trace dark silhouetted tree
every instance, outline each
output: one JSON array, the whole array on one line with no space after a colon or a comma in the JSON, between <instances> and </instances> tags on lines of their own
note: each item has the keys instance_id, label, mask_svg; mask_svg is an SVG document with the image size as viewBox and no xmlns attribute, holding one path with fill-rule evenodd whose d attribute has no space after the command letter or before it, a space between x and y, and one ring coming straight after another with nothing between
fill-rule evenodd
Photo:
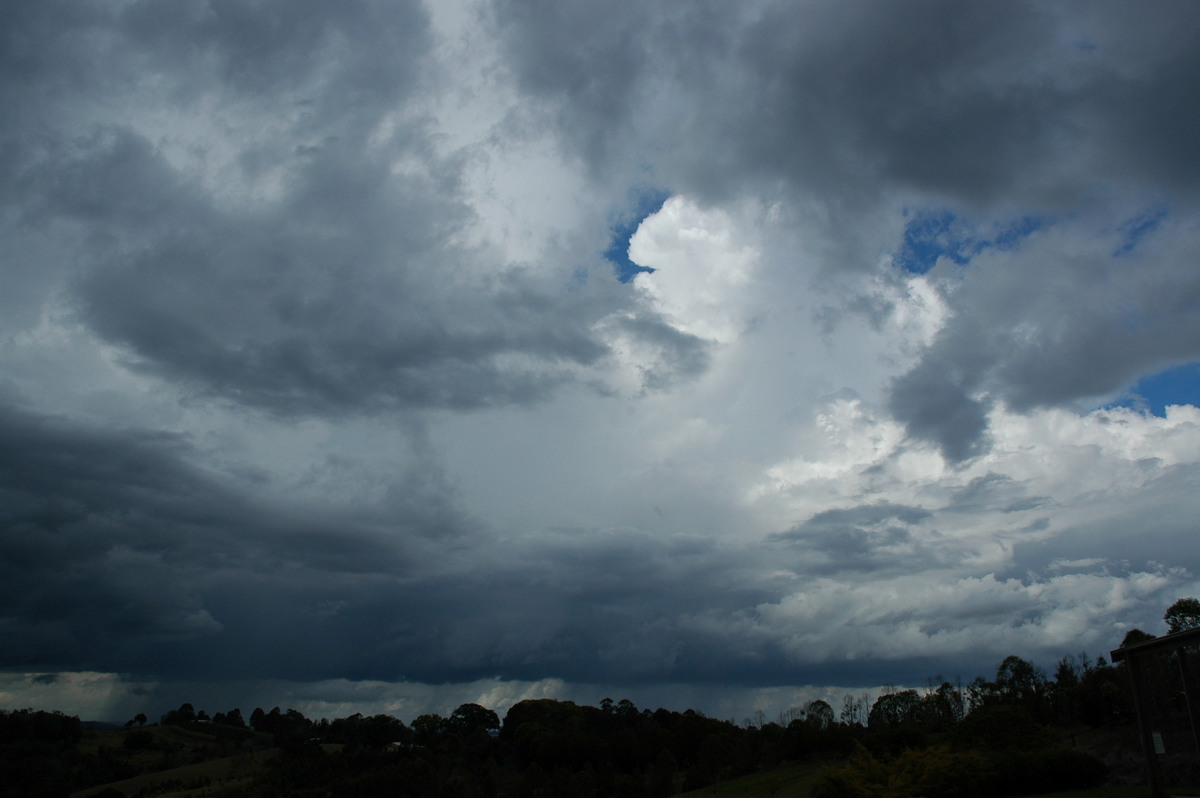
<instances>
[{"instance_id":1,"label":"dark silhouetted tree","mask_svg":"<svg viewBox=\"0 0 1200 798\"><path fill-rule=\"evenodd\" d=\"M1200 600L1193 597L1187 597L1179 599L1169 607L1163 617L1167 623L1169 632L1173 633L1200 627Z\"/></svg>"},{"instance_id":2,"label":"dark silhouetted tree","mask_svg":"<svg viewBox=\"0 0 1200 798\"><path fill-rule=\"evenodd\" d=\"M159 719L163 725L182 725L190 723L197 719L196 713L192 704L184 702L178 709L169 711Z\"/></svg>"},{"instance_id":3,"label":"dark silhouetted tree","mask_svg":"<svg viewBox=\"0 0 1200 798\"><path fill-rule=\"evenodd\" d=\"M467 703L459 706L446 721L447 728L453 733L474 733L478 731L485 733L500 729L500 719L494 711L473 703Z\"/></svg>"},{"instance_id":4,"label":"dark silhouetted tree","mask_svg":"<svg viewBox=\"0 0 1200 798\"><path fill-rule=\"evenodd\" d=\"M1044 718L1047 680L1043 671L1031 663L1015 655L1010 655L1004 659L998 667L995 682L996 693L1001 702L1025 707L1036 718Z\"/></svg>"},{"instance_id":5,"label":"dark silhouetted tree","mask_svg":"<svg viewBox=\"0 0 1200 798\"><path fill-rule=\"evenodd\" d=\"M962 694L954 685L947 681L943 681L936 689L931 690L921 698L920 719L923 726L931 730L941 730L951 727L962 719L964 712L964 704Z\"/></svg>"},{"instance_id":6,"label":"dark silhouetted tree","mask_svg":"<svg viewBox=\"0 0 1200 798\"><path fill-rule=\"evenodd\" d=\"M921 700L917 692L909 689L880 696L871 707L868 717L868 725L872 730L891 729L914 725L918 722L920 716Z\"/></svg>"},{"instance_id":7,"label":"dark silhouetted tree","mask_svg":"<svg viewBox=\"0 0 1200 798\"><path fill-rule=\"evenodd\" d=\"M412 721L411 726L413 734L413 742L418 745L425 746L433 746L438 743L445 729L445 720L435 713L427 713L419 716Z\"/></svg>"},{"instance_id":8,"label":"dark silhouetted tree","mask_svg":"<svg viewBox=\"0 0 1200 798\"><path fill-rule=\"evenodd\" d=\"M1137 628L1133 628L1128 631L1122 640L1121 647L1124 647L1155 639L1154 635L1149 634Z\"/></svg>"},{"instance_id":9,"label":"dark silhouetted tree","mask_svg":"<svg viewBox=\"0 0 1200 798\"><path fill-rule=\"evenodd\" d=\"M824 700L817 699L810 702L805 706L804 721L818 730L824 730L830 728L834 723L834 713L832 707Z\"/></svg>"}]
</instances>

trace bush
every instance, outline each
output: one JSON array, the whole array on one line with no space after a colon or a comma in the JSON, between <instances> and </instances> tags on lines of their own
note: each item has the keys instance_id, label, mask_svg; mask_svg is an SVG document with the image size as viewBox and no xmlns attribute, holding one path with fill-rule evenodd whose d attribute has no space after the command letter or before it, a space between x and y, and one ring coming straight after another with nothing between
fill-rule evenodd
<instances>
[{"instance_id":1,"label":"bush","mask_svg":"<svg viewBox=\"0 0 1200 798\"><path fill-rule=\"evenodd\" d=\"M1024 795L1094 788L1102 784L1107 773L1107 766L1100 760L1084 752L1070 749L1054 748L1037 751L1011 752L994 756L997 767L997 785L1003 794Z\"/></svg>"},{"instance_id":2,"label":"bush","mask_svg":"<svg viewBox=\"0 0 1200 798\"><path fill-rule=\"evenodd\" d=\"M992 705L978 708L965 717L950 733L959 748L988 751L1031 750L1041 750L1052 744L1052 739L1025 708L1011 705Z\"/></svg>"},{"instance_id":3,"label":"bush","mask_svg":"<svg viewBox=\"0 0 1200 798\"><path fill-rule=\"evenodd\" d=\"M935 746L930 748L909 750L886 762L878 760L862 747L846 762L824 772L813 789L812 798L861 798L885 795L891 798L955 798L966 795L989 795L988 784L994 778L985 756L977 752L956 752L945 746Z\"/></svg>"},{"instance_id":4,"label":"bush","mask_svg":"<svg viewBox=\"0 0 1200 798\"><path fill-rule=\"evenodd\" d=\"M995 796L1029 794L1091 788L1102 784L1106 769L1103 763L1087 754L1067 749L990 753L976 750L964 751L942 746L907 751L889 760L879 760L862 747L844 764L827 769L820 777L812 792L813 798L862 798L885 795L891 798L956 798L960 796Z\"/></svg>"}]
</instances>

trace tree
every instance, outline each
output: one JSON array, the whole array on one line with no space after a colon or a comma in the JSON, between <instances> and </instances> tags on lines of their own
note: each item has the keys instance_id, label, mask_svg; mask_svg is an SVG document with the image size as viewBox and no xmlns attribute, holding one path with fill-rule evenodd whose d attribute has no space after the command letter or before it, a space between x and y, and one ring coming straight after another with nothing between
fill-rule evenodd
<instances>
[{"instance_id":1,"label":"tree","mask_svg":"<svg viewBox=\"0 0 1200 798\"><path fill-rule=\"evenodd\" d=\"M868 718L868 727L872 729L880 729L897 728L917 723L922 702L916 690L909 689L894 693L881 695L871 707Z\"/></svg>"},{"instance_id":2,"label":"tree","mask_svg":"<svg viewBox=\"0 0 1200 798\"><path fill-rule=\"evenodd\" d=\"M1058 661L1053 679L1056 689L1061 691L1073 688L1079 684L1081 669L1073 656L1068 655L1063 657Z\"/></svg>"},{"instance_id":3,"label":"tree","mask_svg":"<svg viewBox=\"0 0 1200 798\"><path fill-rule=\"evenodd\" d=\"M840 716L840 722L846 726L861 726L866 719L867 712L868 698L864 695L856 699L852 694L846 694L843 700L843 704Z\"/></svg>"},{"instance_id":4,"label":"tree","mask_svg":"<svg viewBox=\"0 0 1200 798\"><path fill-rule=\"evenodd\" d=\"M834 722L834 713L832 707L824 700L817 699L809 702L806 706L805 711L805 718L806 722L819 730L824 730L830 728Z\"/></svg>"},{"instance_id":5,"label":"tree","mask_svg":"<svg viewBox=\"0 0 1200 798\"><path fill-rule=\"evenodd\" d=\"M381 750L392 744L405 745L411 741L412 733L402 721L389 715L381 714L370 717L363 717L359 712L342 719L336 719L328 725L328 729L324 738L329 742L360 745Z\"/></svg>"},{"instance_id":6,"label":"tree","mask_svg":"<svg viewBox=\"0 0 1200 798\"><path fill-rule=\"evenodd\" d=\"M997 669L995 684L997 692L1004 703L1020 705L1024 706L1036 715L1041 712L1047 679L1041 669L1029 662L1015 655L1010 655L1004 659Z\"/></svg>"},{"instance_id":7,"label":"tree","mask_svg":"<svg viewBox=\"0 0 1200 798\"><path fill-rule=\"evenodd\" d=\"M494 711L473 703L467 703L459 706L446 721L447 729L453 732L464 733L481 732L486 733L500 728L500 720Z\"/></svg>"},{"instance_id":8,"label":"tree","mask_svg":"<svg viewBox=\"0 0 1200 798\"><path fill-rule=\"evenodd\" d=\"M1171 605L1163 616L1168 625L1168 630L1172 633L1200 627L1200 600L1194 597L1179 598L1175 603Z\"/></svg>"},{"instance_id":9,"label":"tree","mask_svg":"<svg viewBox=\"0 0 1200 798\"><path fill-rule=\"evenodd\" d=\"M1085 723L1094 727L1129 718L1132 712L1127 695L1128 678L1121 670L1107 664L1103 658L1098 658L1093 666L1085 670L1078 687L1074 690L1079 718Z\"/></svg>"},{"instance_id":10,"label":"tree","mask_svg":"<svg viewBox=\"0 0 1200 798\"><path fill-rule=\"evenodd\" d=\"M1155 639L1154 636L1136 628L1128 630L1121 643L1121 648Z\"/></svg>"},{"instance_id":11,"label":"tree","mask_svg":"<svg viewBox=\"0 0 1200 798\"><path fill-rule=\"evenodd\" d=\"M494 711L473 703L465 703L455 709L442 725L445 735L462 749L480 749L490 743L490 733L500 728L500 720Z\"/></svg>"},{"instance_id":12,"label":"tree","mask_svg":"<svg viewBox=\"0 0 1200 798\"><path fill-rule=\"evenodd\" d=\"M412 721L411 728L415 744L422 746L432 746L437 742L445 727L445 722L437 713L427 713L419 716Z\"/></svg>"},{"instance_id":13,"label":"tree","mask_svg":"<svg viewBox=\"0 0 1200 798\"><path fill-rule=\"evenodd\" d=\"M921 699L921 705L920 714L923 725L930 729L945 729L957 723L963 718L964 711L962 694L954 685L947 681L943 681L937 688L929 691Z\"/></svg>"},{"instance_id":14,"label":"tree","mask_svg":"<svg viewBox=\"0 0 1200 798\"><path fill-rule=\"evenodd\" d=\"M1081 678L1085 671L1073 655L1066 655L1058 661L1050 689L1051 708L1056 722L1063 724L1074 724L1078 719L1078 700Z\"/></svg>"},{"instance_id":15,"label":"tree","mask_svg":"<svg viewBox=\"0 0 1200 798\"><path fill-rule=\"evenodd\" d=\"M197 718L195 710L192 704L184 702L178 709L170 710L160 718L160 722L164 725L183 725L194 722Z\"/></svg>"}]
</instances>

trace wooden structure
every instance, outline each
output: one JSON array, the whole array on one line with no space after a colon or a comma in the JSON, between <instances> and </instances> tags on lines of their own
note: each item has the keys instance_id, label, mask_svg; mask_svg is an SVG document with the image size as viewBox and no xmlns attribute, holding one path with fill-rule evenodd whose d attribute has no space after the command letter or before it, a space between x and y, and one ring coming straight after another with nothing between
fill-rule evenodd
<instances>
[{"instance_id":1,"label":"wooden structure","mask_svg":"<svg viewBox=\"0 0 1200 798\"><path fill-rule=\"evenodd\" d=\"M1123 661L1127 663L1130 676L1134 706L1151 789L1156 796L1164 794L1163 774L1159 757L1164 753L1162 739L1155 727L1154 698L1147 683L1147 675L1152 666L1160 666L1173 658L1177 666L1186 714L1196 754L1200 757L1200 724L1197 720L1200 698L1193 680L1187 649L1200 647L1200 628L1193 628L1122 647L1111 651L1111 659L1114 663Z\"/></svg>"}]
</instances>

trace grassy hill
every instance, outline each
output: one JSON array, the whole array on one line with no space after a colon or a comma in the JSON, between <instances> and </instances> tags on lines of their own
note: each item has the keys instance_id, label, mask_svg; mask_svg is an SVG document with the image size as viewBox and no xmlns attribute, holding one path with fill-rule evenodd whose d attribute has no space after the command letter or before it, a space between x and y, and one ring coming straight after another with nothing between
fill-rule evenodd
<instances>
[{"instance_id":1,"label":"grassy hill","mask_svg":"<svg viewBox=\"0 0 1200 798\"><path fill-rule=\"evenodd\" d=\"M159 725L128 729L94 730L85 732L78 746L79 752L97 762L105 763L119 778L72 793L72 798L103 795L178 796L196 796L218 794L228 788L248 784L276 754L271 737L248 729L210 724L190 724L189 726Z\"/></svg>"},{"instance_id":2,"label":"grassy hill","mask_svg":"<svg viewBox=\"0 0 1200 798\"><path fill-rule=\"evenodd\" d=\"M277 753L273 748L269 750L218 758L200 763L151 772L72 793L70 798L87 798L91 796L112 796L114 791L126 796L161 796L167 798L218 795L233 788L250 786L254 778Z\"/></svg>"},{"instance_id":3,"label":"grassy hill","mask_svg":"<svg viewBox=\"0 0 1200 798\"><path fill-rule=\"evenodd\" d=\"M680 798L807 798L823 766L814 762L790 765L747 776L697 790L681 794Z\"/></svg>"}]
</instances>

